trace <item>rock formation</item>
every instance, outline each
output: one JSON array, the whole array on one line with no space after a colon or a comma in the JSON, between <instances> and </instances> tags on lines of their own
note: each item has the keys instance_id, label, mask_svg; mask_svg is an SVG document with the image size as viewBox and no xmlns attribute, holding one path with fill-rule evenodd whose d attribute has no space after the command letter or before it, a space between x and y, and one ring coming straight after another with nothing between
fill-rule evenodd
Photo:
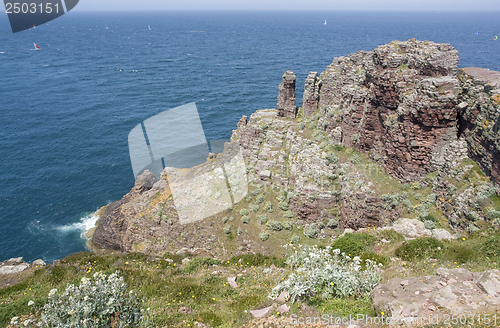
<instances>
[{"instance_id":1,"label":"rock formation","mask_svg":"<svg viewBox=\"0 0 500 328\"><path fill-rule=\"evenodd\" d=\"M344 146L378 154L383 160L386 170L400 179L415 180L422 174L436 169L433 160L446 145L456 140L457 132L457 106L460 87L455 75L458 64L458 52L448 44L441 44L411 40L406 42L395 41L369 52L360 51L347 57L336 58L321 75L321 85L319 105L331 122L330 129L339 124L342 128L342 142Z\"/></svg>"},{"instance_id":2,"label":"rock formation","mask_svg":"<svg viewBox=\"0 0 500 328\"><path fill-rule=\"evenodd\" d=\"M295 99L295 87L296 77L294 73L290 71L286 71L282 78L282 82L279 86L279 94L277 103L278 115L279 117L295 118L297 111Z\"/></svg>"},{"instance_id":3,"label":"rock formation","mask_svg":"<svg viewBox=\"0 0 500 328\"><path fill-rule=\"evenodd\" d=\"M321 85L318 76L318 72L310 72L305 81L304 92L303 96L302 105L304 117L310 116L317 109L319 100L319 93Z\"/></svg>"},{"instance_id":4,"label":"rock formation","mask_svg":"<svg viewBox=\"0 0 500 328\"><path fill-rule=\"evenodd\" d=\"M465 68L458 71L458 78L461 87L460 102L457 107L460 119L460 133L467 141L470 157L478 163L483 171L487 174L496 185L499 190L500 183L500 72L496 72L485 69L477 68Z\"/></svg>"},{"instance_id":5,"label":"rock formation","mask_svg":"<svg viewBox=\"0 0 500 328\"><path fill-rule=\"evenodd\" d=\"M335 59L319 77L312 71L306 79L303 102L303 117L296 118L295 91L295 75L289 70L283 75L277 109L258 110L249 117L242 116L231 136L231 145L238 145L244 161L250 194L234 209L247 213L251 223L261 213L280 220L289 219L304 232L302 238L328 238L322 226L331 220L343 230L387 226L402 218L403 212L426 221L431 206L449 220L453 227L467 228L472 222L497 215L488 199L496 192L485 176L478 185L458 190L445 176L453 171L456 182L474 166L463 162L470 155L498 187L500 176L499 105L500 97L498 73L477 69L457 70L458 52L448 44L410 40L405 42L395 41L369 52L364 51ZM224 215L231 217L231 209L214 217L209 224L180 224L166 177L158 181L146 173L137 180L136 185L122 200L109 205L100 220L90 243L103 247L127 251L157 252L176 251L172 248L199 249L224 248L224 241L216 237L224 227L220 223ZM389 194L391 188L380 186L382 174L384 186L409 181L417 183L416 188L429 185L428 196L420 195L409 200L406 192ZM242 235L238 239L240 251L272 252L257 236ZM215 163L225 156L212 156L206 164ZM428 173L437 171L431 183ZM256 202L257 197L265 197L265 201Z\"/></svg>"}]
</instances>

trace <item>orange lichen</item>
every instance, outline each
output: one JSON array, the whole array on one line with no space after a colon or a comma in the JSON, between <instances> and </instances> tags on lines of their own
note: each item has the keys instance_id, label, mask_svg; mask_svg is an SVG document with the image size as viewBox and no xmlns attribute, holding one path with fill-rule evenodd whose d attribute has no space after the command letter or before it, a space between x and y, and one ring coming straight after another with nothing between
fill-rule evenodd
<instances>
[{"instance_id":1,"label":"orange lichen","mask_svg":"<svg viewBox=\"0 0 500 328\"><path fill-rule=\"evenodd\" d=\"M492 98L492 99L496 105L500 104L500 94L496 94L490 97Z\"/></svg>"}]
</instances>

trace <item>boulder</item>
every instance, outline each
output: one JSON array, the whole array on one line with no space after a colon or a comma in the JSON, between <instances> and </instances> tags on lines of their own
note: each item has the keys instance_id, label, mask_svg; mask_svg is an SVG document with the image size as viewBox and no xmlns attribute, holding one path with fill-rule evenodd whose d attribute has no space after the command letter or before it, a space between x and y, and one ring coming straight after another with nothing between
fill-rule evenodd
<instances>
[{"instance_id":1,"label":"boulder","mask_svg":"<svg viewBox=\"0 0 500 328\"><path fill-rule=\"evenodd\" d=\"M416 238L426 237L430 237L433 235L429 229L426 229L424 223L416 219L412 219L402 218L394 223L391 227L385 227L382 229L392 229L399 233L403 234L406 237L411 239Z\"/></svg>"},{"instance_id":2,"label":"boulder","mask_svg":"<svg viewBox=\"0 0 500 328\"><path fill-rule=\"evenodd\" d=\"M456 239L457 237L446 230L444 229L433 229L432 232L432 237L433 237L439 240L449 240Z\"/></svg>"},{"instance_id":3,"label":"boulder","mask_svg":"<svg viewBox=\"0 0 500 328\"><path fill-rule=\"evenodd\" d=\"M33 266L37 267L41 267L46 266L46 264L42 259L38 259L34 261L30 264Z\"/></svg>"},{"instance_id":4,"label":"boulder","mask_svg":"<svg viewBox=\"0 0 500 328\"><path fill-rule=\"evenodd\" d=\"M178 313L186 314L190 314L194 312L195 311L191 308L187 307L180 307L178 311L180 312Z\"/></svg>"},{"instance_id":5,"label":"boulder","mask_svg":"<svg viewBox=\"0 0 500 328\"><path fill-rule=\"evenodd\" d=\"M135 188L143 190L148 190L152 188L154 184L157 180L155 174L148 170L145 170L143 173L138 176L135 182Z\"/></svg>"},{"instance_id":6,"label":"boulder","mask_svg":"<svg viewBox=\"0 0 500 328\"><path fill-rule=\"evenodd\" d=\"M0 267L0 275L7 274L12 274L21 272L29 268L29 264L25 263L19 263L21 264L13 265L5 265Z\"/></svg>"},{"instance_id":7,"label":"boulder","mask_svg":"<svg viewBox=\"0 0 500 328\"><path fill-rule=\"evenodd\" d=\"M229 284L232 288L237 288L238 286L236 282L236 277L228 277L227 280Z\"/></svg>"},{"instance_id":8,"label":"boulder","mask_svg":"<svg viewBox=\"0 0 500 328\"><path fill-rule=\"evenodd\" d=\"M257 310L251 310L250 312L254 318L263 318L267 316L272 312L273 306L271 306Z\"/></svg>"}]
</instances>

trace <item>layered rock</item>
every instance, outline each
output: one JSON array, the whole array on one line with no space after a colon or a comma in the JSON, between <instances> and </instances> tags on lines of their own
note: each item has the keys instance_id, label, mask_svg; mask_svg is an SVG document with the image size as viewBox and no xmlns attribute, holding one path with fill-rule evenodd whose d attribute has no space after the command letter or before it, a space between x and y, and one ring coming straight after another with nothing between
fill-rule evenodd
<instances>
[{"instance_id":1,"label":"layered rock","mask_svg":"<svg viewBox=\"0 0 500 328\"><path fill-rule=\"evenodd\" d=\"M372 292L373 305L377 313L383 313L392 318L393 323L402 323L423 325L434 323L426 321L417 321L432 318L446 319L442 314L463 315L472 315L485 313L489 310L496 309L500 306L500 271L496 269L482 272L471 272L467 269L459 268L454 269L438 268L435 275L422 277L394 278L383 284L376 287Z\"/></svg>"},{"instance_id":2,"label":"layered rock","mask_svg":"<svg viewBox=\"0 0 500 328\"><path fill-rule=\"evenodd\" d=\"M304 92L302 102L303 115L306 117L310 116L317 109L319 101L319 93L321 85L317 72L310 72L305 81Z\"/></svg>"},{"instance_id":3,"label":"layered rock","mask_svg":"<svg viewBox=\"0 0 500 328\"><path fill-rule=\"evenodd\" d=\"M297 110L295 99L295 87L296 77L294 73L290 71L286 71L282 78L282 82L279 86L279 94L277 103L278 115L279 117L295 118Z\"/></svg>"},{"instance_id":4,"label":"layered rock","mask_svg":"<svg viewBox=\"0 0 500 328\"><path fill-rule=\"evenodd\" d=\"M500 72L496 72L485 69L477 68L465 68L458 71L458 78L461 88L460 102L458 106L458 110L460 118L460 135L464 137L467 142L470 157L476 161L484 172L491 177L492 182L496 184L497 188L500 186Z\"/></svg>"},{"instance_id":5,"label":"layered rock","mask_svg":"<svg viewBox=\"0 0 500 328\"><path fill-rule=\"evenodd\" d=\"M319 106L327 113L326 118L333 122L336 114L340 116L342 131L342 142L344 146L372 152L381 156L387 171L400 179L414 180L423 174L437 169L433 157L438 156L444 147L457 139L457 112L456 108L460 87L455 75L458 63L458 52L448 44L441 44L411 40L406 42L395 41L369 52L362 51L345 57L335 58L333 62L321 76L321 84Z\"/></svg>"}]
</instances>

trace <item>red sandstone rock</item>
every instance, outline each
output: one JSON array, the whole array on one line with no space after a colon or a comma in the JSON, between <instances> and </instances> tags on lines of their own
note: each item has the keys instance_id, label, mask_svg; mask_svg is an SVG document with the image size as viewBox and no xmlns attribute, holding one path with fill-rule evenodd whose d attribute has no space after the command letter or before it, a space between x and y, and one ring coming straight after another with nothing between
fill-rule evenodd
<instances>
[{"instance_id":1,"label":"red sandstone rock","mask_svg":"<svg viewBox=\"0 0 500 328\"><path fill-rule=\"evenodd\" d=\"M282 82L279 86L279 93L277 105L278 112L278 116L283 117L291 118L295 118L297 110L296 106L295 97L295 87L296 77L294 73L290 71L286 71L282 78Z\"/></svg>"}]
</instances>

